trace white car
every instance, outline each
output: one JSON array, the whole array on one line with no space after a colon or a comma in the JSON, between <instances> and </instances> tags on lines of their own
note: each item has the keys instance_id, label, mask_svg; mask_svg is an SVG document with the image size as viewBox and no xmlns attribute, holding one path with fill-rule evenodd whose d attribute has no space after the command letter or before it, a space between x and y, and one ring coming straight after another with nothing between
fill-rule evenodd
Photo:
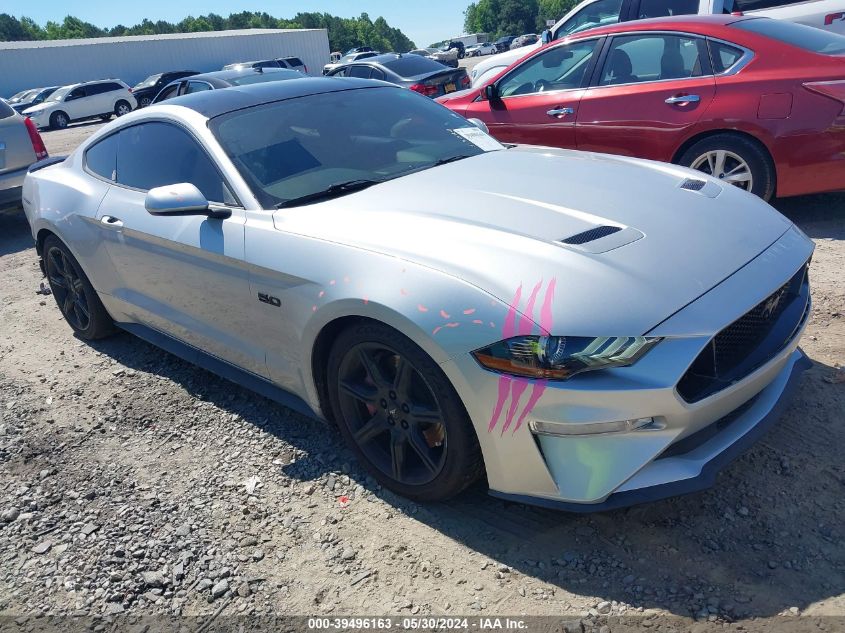
<instances>
[{"instance_id":1,"label":"white car","mask_svg":"<svg viewBox=\"0 0 845 633\"><path fill-rule=\"evenodd\" d=\"M497 50L495 46L491 43L481 43L468 47L465 52L466 57L484 56L488 55L495 54Z\"/></svg>"},{"instance_id":2,"label":"white car","mask_svg":"<svg viewBox=\"0 0 845 633\"><path fill-rule=\"evenodd\" d=\"M42 103L24 111L24 115L30 117L39 129L64 129L70 122L96 118L107 120L113 115L120 117L127 114L137 107L137 102L128 85L118 79L110 79L72 84L59 88Z\"/></svg>"},{"instance_id":3,"label":"white car","mask_svg":"<svg viewBox=\"0 0 845 633\"><path fill-rule=\"evenodd\" d=\"M717 14L739 12L749 15L786 20L845 34L845 3L839 0L745 0L583 0L569 12L550 29L550 42L588 29L629 20L696 14ZM517 61L542 46L542 38L539 42L495 55L477 65L470 74L473 87L480 85Z\"/></svg>"}]
</instances>

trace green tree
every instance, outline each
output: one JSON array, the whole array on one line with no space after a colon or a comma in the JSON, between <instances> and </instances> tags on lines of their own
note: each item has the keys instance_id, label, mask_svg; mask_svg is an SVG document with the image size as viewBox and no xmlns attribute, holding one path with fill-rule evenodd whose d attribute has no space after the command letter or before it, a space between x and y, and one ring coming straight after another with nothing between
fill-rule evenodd
<instances>
[{"instance_id":1,"label":"green tree","mask_svg":"<svg viewBox=\"0 0 845 633\"><path fill-rule=\"evenodd\" d=\"M545 28L546 22L548 20L558 21L576 5L579 0L538 0L539 9L538 24L538 28Z\"/></svg>"}]
</instances>

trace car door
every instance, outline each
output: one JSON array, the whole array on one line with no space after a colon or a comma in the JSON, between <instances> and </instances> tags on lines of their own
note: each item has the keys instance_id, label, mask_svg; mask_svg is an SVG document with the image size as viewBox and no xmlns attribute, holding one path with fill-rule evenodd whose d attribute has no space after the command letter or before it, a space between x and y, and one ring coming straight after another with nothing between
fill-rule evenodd
<instances>
[{"instance_id":1,"label":"car door","mask_svg":"<svg viewBox=\"0 0 845 633\"><path fill-rule=\"evenodd\" d=\"M578 149L635 156L670 162L677 148L696 126L715 96L715 79L712 73L705 40L697 36L680 33L644 32L613 37L603 52L600 70L594 76L592 84L582 95L577 119L576 136Z\"/></svg>"},{"instance_id":2,"label":"car door","mask_svg":"<svg viewBox=\"0 0 845 633\"><path fill-rule=\"evenodd\" d=\"M79 102L79 118L91 117L111 111L106 102L108 98L106 91L107 84L101 83L89 84L86 87L86 97Z\"/></svg>"},{"instance_id":3,"label":"car door","mask_svg":"<svg viewBox=\"0 0 845 633\"><path fill-rule=\"evenodd\" d=\"M484 97L468 106L465 117L478 118L486 123L492 135L501 141L506 142L563 147L575 147L575 123L583 88L591 76L597 55L604 38L598 37L560 45L546 49L518 65L495 83L498 98L491 100Z\"/></svg>"},{"instance_id":4,"label":"car door","mask_svg":"<svg viewBox=\"0 0 845 633\"><path fill-rule=\"evenodd\" d=\"M87 86L78 86L70 91L65 97L62 108L71 120L75 120L87 116L84 112L86 111L86 107L85 102L87 98Z\"/></svg>"},{"instance_id":5,"label":"car door","mask_svg":"<svg viewBox=\"0 0 845 633\"><path fill-rule=\"evenodd\" d=\"M108 292L124 320L136 322L260 375L266 374L263 349L251 343L249 281L244 262L244 211L235 201L225 180L199 142L186 130L174 122L154 121L126 127L86 151L86 169L112 183L98 210L98 224L118 280ZM225 219L211 218L203 215L153 216L144 208L148 189L184 182L193 183L211 203L231 208L231 216ZM114 164L109 153L104 160L91 153L107 141L116 152Z\"/></svg>"}]
</instances>

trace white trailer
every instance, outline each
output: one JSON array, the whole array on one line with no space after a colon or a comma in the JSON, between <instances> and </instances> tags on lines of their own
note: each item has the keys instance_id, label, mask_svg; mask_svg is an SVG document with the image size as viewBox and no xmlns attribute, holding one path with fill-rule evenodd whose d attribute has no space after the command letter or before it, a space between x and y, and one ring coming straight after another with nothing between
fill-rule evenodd
<instances>
[{"instance_id":1,"label":"white trailer","mask_svg":"<svg viewBox=\"0 0 845 633\"><path fill-rule=\"evenodd\" d=\"M323 29L243 29L237 30L191 33L44 41L0 42L0 97L7 97L26 88L59 85L106 78L120 78L131 87L151 74L174 70L194 70L200 72L219 70L228 63L292 56L300 57L308 68L310 74L319 74L330 53L327 31Z\"/></svg>"}]
</instances>

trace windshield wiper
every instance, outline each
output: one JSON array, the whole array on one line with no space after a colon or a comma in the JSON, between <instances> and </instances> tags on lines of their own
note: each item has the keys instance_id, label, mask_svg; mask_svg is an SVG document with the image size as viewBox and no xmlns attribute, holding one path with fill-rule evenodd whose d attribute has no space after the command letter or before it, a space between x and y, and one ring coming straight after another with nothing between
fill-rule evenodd
<instances>
[{"instance_id":1,"label":"windshield wiper","mask_svg":"<svg viewBox=\"0 0 845 633\"><path fill-rule=\"evenodd\" d=\"M450 157L441 159L431 164L431 167L434 167L443 165L461 160L472 157L469 155L457 155Z\"/></svg>"},{"instance_id":2,"label":"windshield wiper","mask_svg":"<svg viewBox=\"0 0 845 633\"><path fill-rule=\"evenodd\" d=\"M381 180L360 179L334 184L324 190L305 195L278 203L274 208L278 209L298 206L312 202L331 199L363 190L374 185L385 182Z\"/></svg>"}]
</instances>

